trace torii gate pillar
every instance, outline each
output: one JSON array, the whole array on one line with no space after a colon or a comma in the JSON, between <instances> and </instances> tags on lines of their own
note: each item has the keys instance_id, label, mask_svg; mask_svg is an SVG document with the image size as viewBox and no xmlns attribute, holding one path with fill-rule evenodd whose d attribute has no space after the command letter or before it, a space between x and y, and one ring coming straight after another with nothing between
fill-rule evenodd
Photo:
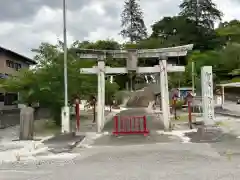
<instances>
[{"instance_id":1,"label":"torii gate pillar","mask_svg":"<svg viewBox=\"0 0 240 180\"><path fill-rule=\"evenodd\" d=\"M101 56L98 60L98 88L97 105L97 132L101 132L102 126L103 128L104 123L103 119L105 118L105 65L104 58Z\"/></svg>"},{"instance_id":2,"label":"torii gate pillar","mask_svg":"<svg viewBox=\"0 0 240 180\"><path fill-rule=\"evenodd\" d=\"M170 129L170 116L169 99L168 81L167 72L167 56L161 56L159 61L160 71L160 84L161 96L162 114L163 118L164 128L165 131L169 131Z\"/></svg>"}]
</instances>

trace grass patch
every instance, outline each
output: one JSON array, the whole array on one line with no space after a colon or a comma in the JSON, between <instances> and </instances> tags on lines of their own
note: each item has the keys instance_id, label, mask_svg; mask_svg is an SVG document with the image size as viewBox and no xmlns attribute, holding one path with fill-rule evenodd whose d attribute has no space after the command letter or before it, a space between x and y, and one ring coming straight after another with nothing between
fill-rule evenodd
<instances>
[{"instance_id":1,"label":"grass patch","mask_svg":"<svg viewBox=\"0 0 240 180\"><path fill-rule=\"evenodd\" d=\"M189 118L188 119L188 115L182 115L178 116L177 114L177 119L175 120L175 117L171 117L171 121L176 121L188 122ZM192 121L195 121L196 119L196 117L194 116L192 116Z\"/></svg>"},{"instance_id":2,"label":"grass patch","mask_svg":"<svg viewBox=\"0 0 240 180\"><path fill-rule=\"evenodd\" d=\"M225 127L229 127L229 124L227 122L221 121L217 121L219 122L215 122L215 125Z\"/></svg>"}]
</instances>

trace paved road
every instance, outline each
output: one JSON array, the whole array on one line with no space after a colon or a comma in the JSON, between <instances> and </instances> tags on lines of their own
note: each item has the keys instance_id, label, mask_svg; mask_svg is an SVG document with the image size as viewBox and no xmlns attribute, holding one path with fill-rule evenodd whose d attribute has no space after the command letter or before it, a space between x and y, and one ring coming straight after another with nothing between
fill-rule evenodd
<instances>
[{"instance_id":1,"label":"paved road","mask_svg":"<svg viewBox=\"0 0 240 180\"><path fill-rule=\"evenodd\" d=\"M76 158L67 158L67 157L55 159L51 158L39 161L31 162L7 163L0 165L0 180L64 180L68 179L75 180L83 179L92 180L120 180L124 179L129 180L157 180L161 179L168 180L201 180L205 179L214 180L231 180L240 179L240 145L239 141L211 143L190 143L182 144L176 139L170 142L164 140L160 143L153 143L137 145L131 145L127 143L122 146L116 144L112 147L103 147L109 143L101 144L89 149L80 148L73 151L78 154ZM232 102L229 107L234 106ZM122 141L120 138L118 141Z\"/></svg>"},{"instance_id":2,"label":"paved road","mask_svg":"<svg viewBox=\"0 0 240 180\"><path fill-rule=\"evenodd\" d=\"M58 180L64 180L68 179L75 180L83 179L92 180L120 180L124 179L129 180L157 180L161 179L168 180L201 180L205 179L214 180L231 180L240 179L240 168L239 170L240 160L239 155L232 155L232 157L220 155L216 149L210 145L202 143L198 144L162 143L164 144L159 144L144 146L133 146L111 147L102 147L89 149L85 150L79 149L80 156L70 161L45 161L45 163L37 164L28 163L23 165L21 164L6 164L0 166L0 179L3 180Z\"/></svg>"},{"instance_id":3,"label":"paved road","mask_svg":"<svg viewBox=\"0 0 240 180\"><path fill-rule=\"evenodd\" d=\"M225 115L223 114L232 116L236 117L240 117L240 105L236 104L236 102L229 101L225 101L224 106L223 104L223 109L220 107L216 107L215 109L215 113Z\"/></svg>"},{"instance_id":4,"label":"paved road","mask_svg":"<svg viewBox=\"0 0 240 180\"><path fill-rule=\"evenodd\" d=\"M240 112L240 105L236 104L236 102L229 101L225 101L224 106L223 107L229 110L236 111Z\"/></svg>"},{"instance_id":5,"label":"paved road","mask_svg":"<svg viewBox=\"0 0 240 180\"><path fill-rule=\"evenodd\" d=\"M1 141L2 140L6 140L4 139L9 140L17 139L19 135L19 126L12 126L14 127L10 127L5 129L0 129L0 143Z\"/></svg>"}]
</instances>

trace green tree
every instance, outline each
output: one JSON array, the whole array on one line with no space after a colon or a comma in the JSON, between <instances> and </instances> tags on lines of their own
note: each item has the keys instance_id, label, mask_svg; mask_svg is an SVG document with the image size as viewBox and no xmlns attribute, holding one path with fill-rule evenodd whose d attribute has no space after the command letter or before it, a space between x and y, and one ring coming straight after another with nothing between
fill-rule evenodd
<instances>
[{"instance_id":1,"label":"green tree","mask_svg":"<svg viewBox=\"0 0 240 180\"><path fill-rule=\"evenodd\" d=\"M137 1L138 0L125 0L124 9L121 15L122 20L121 21L121 25L123 29L121 30L120 34L125 38L130 38L130 42L137 42L147 37L147 29L146 29L143 17L143 13L141 10L140 6Z\"/></svg>"},{"instance_id":2,"label":"green tree","mask_svg":"<svg viewBox=\"0 0 240 180\"><path fill-rule=\"evenodd\" d=\"M239 71L240 67L240 53L239 51L240 45L236 43L228 43L225 47L225 48L218 50L207 51L203 52L197 51L192 52L190 56L188 58L188 64L186 65L186 69L183 76L184 81L183 84L186 85L191 85L192 72L191 65L192 61L194 61L195 62L195 66L196 84L197 89L201 89L201 85L200 81L201 77L201 67L206 66L211 66L213 67L214 81L215 84L219 83L222 81L228 81L232 79L232 78L240 75Z\"/></svg>"},{"instance_id":3,"label":"green tree","mask_svg":"<svg viewBox=\"0 0 240 180\"><path fill-rule=\"evenodd\" d=\"M42 43L39 48L34 50L37 54L34 59L39 63L36 68L19 72L19 76L9 78L2 82L1 87L8 91L15 92L19 92L22 102L27 103L39 102L41 106L49 108L55 121L57 125L60 125L61 108L64 104L64 88L63 65L63 52L61 48L61 41L58 45L53 45L46 43ZM97 75L85 75L79 73L79 69L85 67L92 67L95 63L94 61L84 60L80 60L75 52L69 49L68 58L68 85L69 103L72 103L73 98L77 95L82 99L88 99L92 95L97 95ZM108 95L114 94L118 87L115 84L111 85L112 84L106 86L106 91Z\"/></svg>"},{"instance_id":4,"label":"green tree","mask_svg":"<svg viewBox=\"0 0 240 180\"><path fill-rule=\"evenodd\" d=\"M218 29L217 27L216 31L221 37L223 37L226 42L233 42L240 43L240 21L236 20L233 20L229 22L220 23Z\"/></svg>"},{"instance_id":5,"label":"green tree","mask_svg":"<svg viewBox=\"0 0 240 180\"><path fill-rule=\"evenodd\" d=\"M214 22L217 20L221 20L222 15L223 15L221 11L217 9L216 4L211 1L213 0L182 0L184 1L180 4L180 8L181 10L180 15L184 16L192 20L196 23L196 26L202 26L210 29L214 29Z\"/></svg>"},{"instance_id":6,"label":"green tree","mask_svg":"<svg viewBox=\"0 0 240 180\"><path fill-rule=\"evenodd\" d=\"M165 17L159 21L155 22L152 26L152 33L151 37L157 38L163 40L165 45L168 46L173 46L185 44L188 44L196 42L195 25L193 21L186 18L182 16L174 16L172 17Z\"/></svg>"},{"instance_id":7,"label":"green tree","mask_svg":"<svg viewBox=\"0 0 240 180\"><path fill-rule=\"evenodd\" d=\"M224 68L227 75L226 75L229 79L232 76L237 76L240 68L240 51L239 53L240 44L236 43L228 43L221 53L221 57L222 65Z\"/></svg>"},{"instance_id":8,"label":"green tree","mask_svg":"<svg viewBox=\"0 0 240 180\"><path fill-rule=\"evenodd\" d=\"M182 0L184 1L180 4L180 8L181 12L180 11L179 15L183 16L194 22L196 28L192 28L193 32L195 33L196 39L194 39L195 49L202 50L213 50L213 49L221 47L223 43L222 40L215 31L214 28L214 24L217 20L221 20L222 15L223 15L221 11L217 9L216 4L211 1L213 0Z\"/></svg>"},{"instance_id":9,"label":"green tree","mask_svg":"<svg viewBox=\"0 0 240 180\"><path fill-rule=\"evenodd\" d=\"M194 44L194 49L203 50L211 50L222 46L223 43L217 33L213 30L209 30L208 28L201 26L196 26L196 25L195 21L184 16L175 16L173 17L165 17L159 21L158 21L152 25L152 33L151 37L156 38L154 39L159 39L165 47L170 46L182 45L187 44Z\"/></svg>"}]
</instances>

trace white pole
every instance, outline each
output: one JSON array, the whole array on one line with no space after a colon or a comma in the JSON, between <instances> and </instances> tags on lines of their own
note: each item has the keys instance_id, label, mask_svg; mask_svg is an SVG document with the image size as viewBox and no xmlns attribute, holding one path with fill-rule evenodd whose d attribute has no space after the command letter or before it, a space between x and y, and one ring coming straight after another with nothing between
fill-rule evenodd
<instances>
[{"instance_id":1,"label":"white pole","mask_svg":"<svg viewBox=\"0 0 240 180\"><path fill-rule=\"evenodd\" d=\"M221 85L222 90L221 88L222 92L221 95L222 93L222 104L221 102L222 106L223 107L225 99L225 93L224 88L226 87L222 86Z\"/></svg>"},{"instance_id":2,"label":"white pole","mask_svg":"<svg viewBox=\"0 0 240 180\"><path fill-rule=\"evenodd\" d=\"M100 62L103 64L101 65L103 69L102 73L101 71L101 76L102 80L101 78L102 84L102 107L101 105L102 109L102 113L101 126L101 131L103 127L105 122L105 63L104 61Z\"/></svg>"},{"instance_id":3,"label":"white pole","mask_svg":"<svg viewBox=\"0 0 240 180\"><path fill-rule=\"evenodd\" d=\"M192 65L192 92L193 96L195 93L195 69L194 71L195 67L195 64L193 60Z\"/></svg>"},{"instance_id":4,"label":"white pole","mask_svg":"<svg viewBox=\"0 0 240 180\"><path fill-rule=\"evenodd\" d=\"M98 88L97 103L97 132L100 132L100 127L102 115L102 111L101 107L102 105L101 98L102 100L101 93L102 95L101 90L102 92L101 88L102 84L101 83L101 76L100 69L99 69L98 76ZM101 68L100 67L100 61L98 61L98 68Z\"/></svg>"},{"instance_id":5,"label":"white pole","mask_svg":"<svg viewBox=\"0 0 240 180\"><path fill-rule=\"evenodd\" d=\"M164 130L167 131L169 130L170 120L170 111L168 114L169 108L169 97L167 96L165 96L169 93L167 92L168 90L166 86L167 84L165 75L166 69L166 60L161 60L159 61L160 69L160 82L161 96L161 100L162 110L164 126Z\"/></svg>"},{"instance_id":6,"label":"white pole","mask_svg":"<svg viewBox=\"0 0 240 180\"><path fill-rule=\"evenodd\" d=\"M168 83L168 79L167 66L167 62L166 58L167 58L166 56L165 59L162 60L162 62L164 69L164 83L165 93L165 97L166 113L167 115L166 116L168 123L167 123L168 125L167 130L169 130L170 124L170 109L169 96Z\"/></svg>"},{"instance_id":7,"label":"white pole","mask_svg":"<svg viewBox=\"0 0 240 180\"><path fill-rule=\"evenodd\" d=\"M66 133L70 132L70 114L68 104L68 87L67 70L67 43L66 26L66 0L63 0L63 30L64 48L64 107L62 109L62 114L61 112L62 118L62 133Z\"/></svg>"},{"instance_id":8,"label":"white pole","mask_svg":"<svg viewBox=\"0 0 240 180\"><path fill-rule=\"evenodd\" d=\"M66 31L67 33L66 28L66 0L63 0L63 28L64 44L64 90L65 94L64 92L65 103L64 103L66 108L68 105L68 86L67 71L67 36Z\"/></svg>"},{"instance_id":9,"label":"white pole","mask_svg":"<svg viewBox=\"0 0 240 180\"><path fill-rule=\"evenodd\" d=\"M98 94L97 109L97 132L101 132L101 129L103 125L104 119L104 114L105 106L104 108L105 100L105 74L104 70L105 62L101 60L99 60L98 63L98 71L99 69L98 76Z\"/></svg>"}]
</instances>

